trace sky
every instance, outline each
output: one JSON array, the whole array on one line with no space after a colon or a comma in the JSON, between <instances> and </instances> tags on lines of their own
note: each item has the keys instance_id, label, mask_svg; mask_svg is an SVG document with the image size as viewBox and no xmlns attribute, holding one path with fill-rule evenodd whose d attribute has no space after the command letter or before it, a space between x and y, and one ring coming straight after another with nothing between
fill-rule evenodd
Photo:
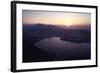
<instances>
[{"instance_id":1,"label":"sky","mask_svg":"<svg viewBox=\"0 0 100 73\"><path fill-rule=\"evenodd\" d=\"M89 13L83 13L69 12L54 11L47 11L33 10L23 10L22 13L22 23L25 24L33 24L40 23L52 25L61 25L68 26L72 26L75 25L73 26L78 25L87 25L91 24L91 14Z\"/></svg>"}]
</instances>

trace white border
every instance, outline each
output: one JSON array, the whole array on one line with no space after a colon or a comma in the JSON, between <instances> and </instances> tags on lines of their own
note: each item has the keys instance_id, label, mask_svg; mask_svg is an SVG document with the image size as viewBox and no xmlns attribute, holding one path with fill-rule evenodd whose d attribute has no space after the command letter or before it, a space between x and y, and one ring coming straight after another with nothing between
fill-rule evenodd
<instances>
[{"instance_id":1,"label":"white border","mask_svg":"<svg viewBox=\"0 0 100 73\"><path fill-rule=\"evenodd\" d=\"M73 7L69 7L65 6L67 7L61 6L63 7L59 6L51 6L39 5L35 5L21 4L17 4L17 11L16 9L17 16L16 23L17 27L16 32L17 30L17 38L16 43L17 43L16 47L17 46L16 50L17 54L17 59L16 57L17 61L16 60L17 64L17 70L29 69L33 69L46 68L62 67L68 67L79 66L92 65L96 65L95 59L96 57L96 47L95 49L96 45L96 40L95 42L96 35L95 37L96 29L96 23L94 22L96 22L95 18L96 20L95 14L96 16L96 12L95 8L93 9L94 8L89 8ZM37 62L33 63L35 62L29 63L22 63L22 9L31 10L42 10L57 11L63 11L78 12L82 12L91 13L91 60L79 60L67 61L63 61L47 62Z\"/></svg>"}]
</instances>

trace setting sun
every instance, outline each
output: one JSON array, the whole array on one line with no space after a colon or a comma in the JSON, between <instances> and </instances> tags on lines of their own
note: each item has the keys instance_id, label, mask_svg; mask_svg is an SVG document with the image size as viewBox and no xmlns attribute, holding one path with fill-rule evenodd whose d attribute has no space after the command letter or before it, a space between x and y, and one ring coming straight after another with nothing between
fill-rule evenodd
<instances>
[{"instance_id":1,"label":"setting sun","mask_svg":"<svg viewBox=\"0 0 100 73\"><path fill-rule=\"evenodd\" d=\"M63 25L67 27L68 27L76 25L86 25L91 23L91 18L90 20L91 16L89 13L81 13L67 12L59 12L49 11L45 11L31 10L23 10L23 19L22 20L23 24L31 24L40 23L52 25Z\"/></svg>"}]
</instances>

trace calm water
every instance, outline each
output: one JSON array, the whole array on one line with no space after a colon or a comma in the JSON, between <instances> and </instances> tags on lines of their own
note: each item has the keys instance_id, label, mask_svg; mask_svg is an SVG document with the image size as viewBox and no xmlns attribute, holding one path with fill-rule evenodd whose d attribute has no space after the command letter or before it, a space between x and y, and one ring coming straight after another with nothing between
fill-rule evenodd
<instances>
[{"instance_id":1,"label":"calm water","mask_svg":"<svg viewBox=\"0 0 100 73\"><path fill-rule=\"evenodd\" d=\"M36 43L35 45L39 48L48 52L55 54L59 56L60 54L60 56L64 56L68 54L79 54L77 55L82 54L88 52L90 48L90 43L78 43L67 41L60 40L62 39L59 37L53 37L51 38L46 38Z\"/></svg>"}]
</instances>

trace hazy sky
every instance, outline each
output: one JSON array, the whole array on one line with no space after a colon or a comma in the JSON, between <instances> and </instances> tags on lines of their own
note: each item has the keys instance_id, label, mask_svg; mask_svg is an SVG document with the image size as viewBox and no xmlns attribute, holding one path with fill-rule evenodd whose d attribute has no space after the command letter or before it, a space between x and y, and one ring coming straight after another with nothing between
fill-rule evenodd
<instances>
[{"instance_id":1,"label":"hazy sky","mask_svg":"<svg viewBox=\"0 0 100 73\"><path fill-rule=\"evenodd\" d=\"M87 13L81 13L67 12L59 12L49 11L45 11L31 10L23 10L22 16L22 20L23 24L27 24L42 23L52 25L63 25L67 26L78 25L86 25L91 24L91 14Z\"/></svg>"}]
</instances>

